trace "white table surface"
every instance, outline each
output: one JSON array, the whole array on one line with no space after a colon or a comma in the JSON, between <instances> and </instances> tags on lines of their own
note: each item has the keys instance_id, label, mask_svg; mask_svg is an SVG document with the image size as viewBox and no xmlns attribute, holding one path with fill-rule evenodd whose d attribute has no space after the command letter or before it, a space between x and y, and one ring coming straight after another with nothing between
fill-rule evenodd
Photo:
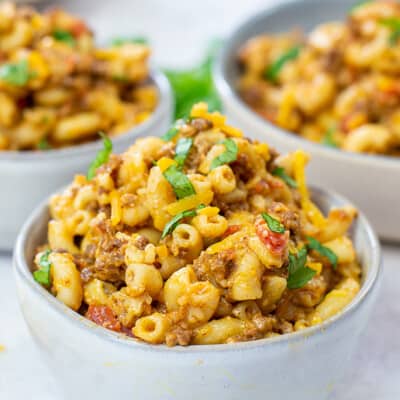
<instances>
[{"instance_id":1,"label":"white table surface","mask_svg":"<svg viewBox=\"0 0 400 400\"><path fill-rule=\"evenodd\" d=\"M69 0L67 8L88 18L95 30L100 32L100 40L104 41L111 36L143 34L151 39L155 63L164 66L179 66L188 65L201 57L201 51L206 48L209 38L222 37L239 21L260 8L279 1L267 0L204 0L200 1L180 0L119 0L115 1L97 0L87 0L83 1ZM386 245L383 252L384 260L383 282L380 296L369 324L360 342L352 364L351 373L336 389L332 399L337 400L393 400L400 399L400 342L398 338L400 323L400 246ZM60 400L61 396L50 372L42 362L21 315L17 302L9 255L0 255L0 346L4 346L4 350L0 352L0 400Z\"/></svg>"}]
</instances>

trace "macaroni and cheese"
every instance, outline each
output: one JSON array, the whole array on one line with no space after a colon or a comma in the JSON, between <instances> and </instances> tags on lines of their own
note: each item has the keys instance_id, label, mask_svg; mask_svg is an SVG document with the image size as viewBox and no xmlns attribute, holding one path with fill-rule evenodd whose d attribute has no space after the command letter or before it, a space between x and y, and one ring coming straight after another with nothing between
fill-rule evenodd
<instances>
[{"instance_id":1,"label":"macaroni and cheese","mask_svg":"<svg viewBox=\"0 0 400 400\"><path fill-rule=\"evenodd\" d=\"M305 181L304 170L309 158L302 150L282 156L266 144L246 139L240 130L226 124L226 118L217 112L209 112L205 103L199 103L192 108L190 118L178 121L163 137L140 138L122 155L110 155L107 162L98 167L93 177L77 176L65 191L52 197L49 206L51 217L48 227L48 242L38 249L35 259L34 278L66 305L103 327L155 344L177 345L226 343L267 338L300 330L321 323L342 310L359 291L361 270L348 230L357 214L353 207L333 208L326 217L313 202Z\"/></svg>"},{"instance_id":2,"label":"macaroni and cheese","mask_svg":"<svg viewBox=\"0 0 400 400\"><path fill-rule=\"evenodd\" d=\"M297 31L275 35L265 34L249 39L238 52L238 59L241 69L238 85L238 90L243 100L256 112L264 118L281 127L312 141L351 152L382 154L394 156L400 156L400 41L400 3L393 1L365 1L350 10L347 20L324 23L318 26L306 36Z\"/></svg>"},{"instance_id":3,"label":"macaroni and cheese","mask_svg":"<svg viewBox=\"0 0 400 400\"><path fill-rule=\"evenodd\" d=\"M158 90L150 80L148 66L149 48L141 43L119 41L112 46L101 48L95 46L93 42L93 34L83 21L59 9L55 9L41 14L26 6L17 7L10 2L2 2L0 6L0 150L43 150L73 145L98 139L97 131L102 130L106 131L111 135L119 135L147 119L157 105Z\"/></svg>"}]
</instances>

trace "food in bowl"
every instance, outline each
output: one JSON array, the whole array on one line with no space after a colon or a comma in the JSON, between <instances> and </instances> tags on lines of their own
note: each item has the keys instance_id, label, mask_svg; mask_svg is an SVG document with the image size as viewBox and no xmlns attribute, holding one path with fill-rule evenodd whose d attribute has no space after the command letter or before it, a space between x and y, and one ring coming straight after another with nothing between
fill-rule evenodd
<instances>
[{"instance_id":1,"label":"food in bowl","mask_svg":"<svg viewBox=\"0 0 400 400\"><path fill-rule=\"evenodd\" d=\"M381 154L393 156L400 156L400 83L398 78L400 71L400 3L389 1L365 1L349 10L347 20L322 23L305 36L300 30L275 35L264 34L251 38L239 49L237 57L241 70L237 85L240 96L259 115L277 125L312 141L351 152Z\"/></svg>"},{"instance_id":2,"label":"food in bowl","mask_svg":"<svg viewBox=\"0 0 400 400\"><path fill-rule=\"evenodd\" d=\"M51 198L49 205L51 218L48 224L48 241L36 251L34 278L69 307L104 327L155 344L179 345L228 343L266 338L299 330L321 323L342 310L359 291L361 270L348 231L357 212L352 206L331 209L326 217L311 200L304 176L308 156L300 150L281 157L266 144L246 139L240 130L226 124L226 118L217 112L209 113L206 103L199 103L192 108L189 120L179 121L162 137L139 138L123 155L111 155L108 144L95 160L87 177L78 175L67 189Z\"/></svg>"},{"instance_id":3,"label":"food in bowl","mask_svg":"<svg viewBox=\"0 0 400 400\"><path fill-rule=\"evenodd\" d=\"M29 7L24 6L16 7L14 3L5 2L0 5L0 150L43 150L74 145L98 139L97 131L107 131L110 136L126 133L132 127L144 121L152 114L158 103L158 90L149 77L148 59L150 51L146 44L120 41L111 46L101 48L94 45L94 36L84 21L60 9L56 9L40 13Z\"/></svg>"}]
</instances>

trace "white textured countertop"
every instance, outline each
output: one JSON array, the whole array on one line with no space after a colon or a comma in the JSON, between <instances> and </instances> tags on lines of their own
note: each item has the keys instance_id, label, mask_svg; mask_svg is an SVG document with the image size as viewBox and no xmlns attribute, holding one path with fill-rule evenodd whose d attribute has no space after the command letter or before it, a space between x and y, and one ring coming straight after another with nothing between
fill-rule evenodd
<instances>
[{"instance_id":1,"label":"white textured countertop","mask_svg":"<svg viewBox=\"0 0 400 400\"><path fill-rule=\"evenodd\" d=\"M279 1L253 0L242 1L224 0L204 0L200 2L187 0L119 0L115 1L97 0L87 0L83 1L69 0L67 8L88 18L92 26L99 32L101 40L114 36L143 34L151 39L155 64L167 66L187 65L201 57L201 50L205 49L210 38L223 36L240 20L260 8ZM400 399L400 342L398 335L400 324L400 247L384 246L384 275L381 293L369 324L359 344L356 356L353 361L352 372L341 384L333 395L331 400L393 400ZM0 346L4 346L4 350L0 352L0 400L61 400L60 393L50 373L42 362L22 318L17 302L11 266L11 257L0 254ZM53 3L63 4L62 0Z\"/></svg>"}]
</instances>

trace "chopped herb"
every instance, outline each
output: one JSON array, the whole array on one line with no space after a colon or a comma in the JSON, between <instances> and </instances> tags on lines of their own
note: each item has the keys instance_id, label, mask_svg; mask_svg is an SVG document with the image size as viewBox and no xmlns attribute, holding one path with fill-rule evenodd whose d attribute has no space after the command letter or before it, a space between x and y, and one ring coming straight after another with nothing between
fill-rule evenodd
<instances>
[{"instance_id":1,"label":"chopped herb","mask_svg":"<svg viewBox=\"0 0 400 400\"><path fill-rule=\"evenodd\" d=\"M39 263L40 269L34 272L33 275L34 279L39 283L45 286L50 286L51 280L50 269L51 271L51 265L52 265L48 258L52 250L48 249L41 256L39 260Z\"/></svg>"},{"instance_id":2,"label":"chopped herb","mask_svg":"<svg viewBox=\"0 0 400 400\"><path fill-rule=\"evenodd\" d=\"M300 288L307 284L315 275L316 271L306 266L305 266L307 258L307 247L302 247L297 254L289 253L289 259L288 274L287 285L288 289L295 289Z\"/></svg>"},{"instance_id":3,"label":"chopped herb","mask_svg":"<svg viewBox=\"0 0 400 400\"><path fill-rule=\"evenodd\" d=\"M285 232L285 228L282 223L266 213L262 213L261 215L267 224L269 229L273 232L282 234Z\"/></svg>"},{"instance_id":4,"label":"chopped herb","mask_svg":"<svg viewBox=\"0 0 400 400\"><path fill-rule=\"evenodd\" d=\"M24 59L16 63L11 63L5 64L0 67L0 79L5 81L10 84L17 86L22 86L26 84L30 78L36 77L36 73L29 70L28 60Z\"/></svg>"},{"instance_id":5,"label":"chopped herb","mask_svg":"<svg viewBox=\"0 0 400 400\"><path fill-rule=\"evenodd\" d=\"M94 178L96 171L99 167L107 162L112 151L113 147L112 142L104 133L101 132L98 134L102 137L103 141L103 149L99 150L99 151L90 166L87 175L87 179L90 180Z\"/></svg>"},{"instance_id":6,"label":"chopped herb","mask_svg":"<svg viewBox=\"0 0 400 400\"><path fill-rule=\"evenodd\" d=\"M122 83L126 83L130 81L129 80L127 76L121 75L113 75L112 78L114 80Z\"/></svg>"},{"instance_id":7,"label":"chopped herb","mask_svg":"<svg viewBox=\"0 0 400 400\"><path fill-rule=\"evenodd\" d=\"M354 12L357 9L367 4L372 2L374 0L358 0L350 9L350 13Z\"/></svg>"},{"instance_id":8,"label":"chopped herb","mask_svg":"<svg viewBox=\"0 0 400 400\"><path fill-rule=\"evenodd\" d=\"M391 34L389 38L389 44L394 47L397 43L400 37L400 18L396 18L392 17L394 18L387 18L380 20L380 23L385 26L391 30Z\"/></svg>"},{"instance_id":9,"label":"chopped herb","mask_svg":"<svg viewBox=\"0 0 400 400\"><path fill-rule=\"evenodd\" d=\"M338 259L337 255L330 249L322 245L319 241L314 238L310 237L307 237L308 242L307 246L309 250L310 249L317 251L320 254L328 259L332 265L332 266L335 270L337 266Z\"/></svg>"},{"instance_id":10,"label":"chopped herb","mask_svg":"<svg viewBox=\"0 0 400 400\"><path fill-rule=\"evenodd\" d=\"M191 69L177 70L169 69L165 71L171 85L175 98L175 118L183 118L188 116L193 105L199 102L206 102L210 111L221 111L221 103L214 85L212 77L212 66L216 53L220 46L220 41L217 40L211 43L208 53L203 62Z\"/></svg>"},{"instance_id":11,"label":"chopped herb","mask_svg":"<svg viewBox=\"0 0 400 400\"><path fill-rule=\"evenodd\" d=\"M174 124L162 137L161 135L161 139L165 141L169 141L173 139L179 132L180 128L184 123L185 125L185 120L183 119L178 119Z\"/></svg>"},{"instance_id":12,"label":"chopped herb","mask_svg":"<svg viewBox=\"0 0 400 400\"><path fill-rule=\"evenodd\" d=\"M133 37L127 38L119 37L112 39L111 44L111 46L116 47L118 47L124 44L130 43L147 45L148 43L148 39L144 37L140 36L136 36L138 37Z\"/></svg>"},{"instance_id":13,"label":"chopped herb","mask_svg":"<svg viewBox=\"0 0 400 400\"><path fill-rule=\"evenodd\" d=\"M283 167L277 167L272 171L272 175L276 176L282 179L289 187L293 188L297 188L298 186L296 181L288 175L286 173Z\"/></svg>"},{"instance_id":14,"label":"chopped herb","mask_svg":"<svg viewBox=\"0 0 400 400\"><path fill-rule=\"evenodd\" d=\"M193 139L191 138L180 138L177 143L176 146L175 151L175 155L174 159L177 163L180 168L182 168L183 167L187 157L189 153L193 143Z\"/></svg>"},{"instance_id":15,"label":"chopped herb","mask_svg":"<svg viewBox=\"0 0 400 400\"><path fill-rule=\"evenodd\" d=\"M335 129L333 128L329 128L325 133L322 139L322 144L323 144L330 147L338 148L338 145L334 139L333 134L334 136Z\"/></svg>"},{"instance_id":16,"label":"chopped herb","mask_svg":"<svg viewBox=\"0 0 400 400\"><path fill-rule=\"evenodd\" d=\"M55 39L58 41L63 42L72 47L75 46L76 42L74 37L71 32L62 29L58 29L54 31L53 31L52 35L54 39Z\"/></svg>"},{"instance_id":17,"label":"chopped herb","mask_svg":"<svg viewBox=\"0 0 400 400\"><path fill-rule=\"evenodd\" d=\"M163 173L163 174L166 179L170 184L177 198L180 199L196 194L195 190L191 182L187 176L182 172L180 170L178 166L174 164L167 168Z\"/></svg>"},{"instance_id":18,"label":"chopped herb","mask_svg":"<svg viewBox=\"0 0 400 400\"><path fill-rule=\"evenodd\" d=\"M265 72L265 78L272 82L276 82L279 75L282 69L287 62L294 60L299 56L300 52L300 46L296 46L291 48L275 60L272 64L268 66Z\"/></svg>"},{"instance_id":19,"label":"chopped herb","mask_svg":"<svg viewBox=\"0 0 400 400\"><path fill-rule=\"evenodd\" d=\"M51 145L49 143L46 138L42 138L44 139L41 139L37 146L39 150L46 150L51 149Z\"/></svg>"},{"instance_id":20,"label":"chopped herb","mask_svg":"<svg viewBox=\"0 0 400 400\"><path fill-rule=\"evenodd\" d=\"M165 238L168 234L172 233L177 226L181 221L182 219L196 216L197 214L196 210L186 210L176 215L166 224L162 233L161 239Z\"/></svg>"},{"instance_id":21,"label":"chopped herb","mask_svg":"<svg viewBox=\"0 0 400 400\"><path fill-rule=\"evenodd\" d=\"M224 144L226 151L221 154L212 160L210 167L211 171L212 170L222 165L227 164L236 160L237 158L238 151L238 147L235 141L229 138L224 140L220 143Z\"/></svg>"}]
</instances>

